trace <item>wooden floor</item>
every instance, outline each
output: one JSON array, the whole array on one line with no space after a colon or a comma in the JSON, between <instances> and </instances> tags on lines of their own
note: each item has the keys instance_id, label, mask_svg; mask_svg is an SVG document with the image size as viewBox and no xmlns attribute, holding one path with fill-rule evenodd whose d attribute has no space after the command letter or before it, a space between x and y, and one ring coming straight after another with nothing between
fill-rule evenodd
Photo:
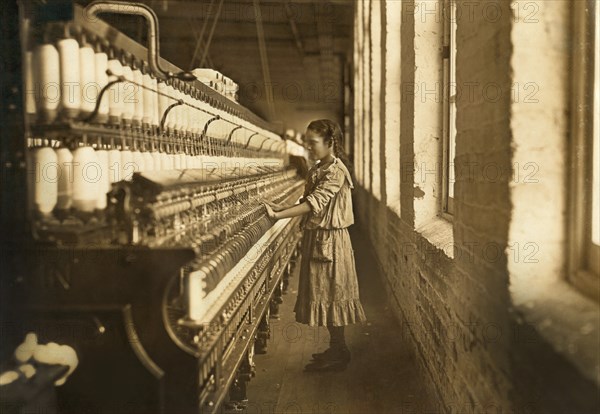
<instances>
[{"instance_id":1,"label":"wooden floor","mask_svg":"<svg viewBox=\"0 0 600 414\"><path fill-rule=\"evenodd\" d=\"M346 328L347 343L352 353L352 361L344 372L312 373L303 372L304 366L310 361L312 353L327 349L329 336L325 328L310 327L295 322L293 308L297 292L299 266L294 270L288 292L280 309L281 320L271 320L271 335L266 355L255 355L256 375L248 385L248 405L245 413L320 413L412 413L439 412L431 392L417 370L414 353L388 308L385 295L370 247L365 244L366 238L360 236L360 229L352 225L351 234L358 271L362 302L369 322L364 325L352 325Z\"/></svg>"}]
</instances>

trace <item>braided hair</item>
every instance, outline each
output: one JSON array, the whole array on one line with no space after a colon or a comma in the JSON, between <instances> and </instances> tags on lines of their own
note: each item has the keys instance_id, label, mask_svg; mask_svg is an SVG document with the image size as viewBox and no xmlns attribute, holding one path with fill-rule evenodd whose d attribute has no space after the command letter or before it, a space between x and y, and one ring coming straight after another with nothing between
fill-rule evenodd
<instances>
[{"instance_id":1,"label":"braided hair","mask_svg":"<svg viewBox=\"0 0 600 414\"><path fill-rule=\"evenodd\" d=\"M342 161L350 172L354 180L352 165L343 148L343 135L340 126L334 121L327 119L321 119L310 122L306 130L311 130L323 138L324 143L328 145L333 145L334 155Z\"/></svg>"}]
</instances>

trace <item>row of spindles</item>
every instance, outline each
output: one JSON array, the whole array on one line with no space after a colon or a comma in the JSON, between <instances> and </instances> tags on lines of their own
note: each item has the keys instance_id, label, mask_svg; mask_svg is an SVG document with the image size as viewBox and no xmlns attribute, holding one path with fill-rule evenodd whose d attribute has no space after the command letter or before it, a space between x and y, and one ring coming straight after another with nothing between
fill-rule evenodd
<instances>
[{"instance_id":1,"label":"row of spindles","mask_svg":"<svg viewBox=\"0 0 600 414\"><path fill-rule=\"evenodd\" d=\"M259 166L269 166L276 169L283 167L280 159L266 159L262 162L248 162L245 166L233 158L192 156L184 153L172 154L156 151L141 151L139 147L130 147L111 140L107 144L100 142L92 145L88 142L82 142L74 146L65 146L59 141L39 139L29 139L29 171L32 207L43 216L50 216L54 209L67 211L72 208L78 211L89 213L106 208L106 198L112 184L122 180L131 180L133 172L178 170L189 168L219 168L239 174L259 172Z\"/></svg>"},{"instance_id":2,"label":"row of spindles","mask_svg":"<svg viewBox=\"0 0 600 414\"><path fill-rule=\"evenodd\" d=\"M282 156L265 156L256 152L256 156L248 157L250 151L239 152L250 133L245 131L225 145L225 139L236 125L223 120L215 121L206 136L201 136L206 122L217 114L223 119L232 119L249 130L260 130L264 136L274 135L200 100L200 91L180 80L160 81L151 73L146 62L137 59L126 52L117 50L98 39L92 39L69 24L64 24L60 38L51 36L51 30L46 30L38 43L25 52L25 111L30 124L47 125L67 121L99 125L119 129L118 139L111 136L49 138L35 136L28 140L28 166L30 173L30 192L31 208L46 217L54 211L74 209L85 213L106 209L106 195L114 182L131 179L134 172L159 171L200 168L209 163L220 167L233 168L242 165L283 165ZM170 105L180 100L187 104L173 107L166 117L163 130L159 130L162 116ZM106 86L120 75L127 81ZM249 145L255 150L264 138L260 137ZM97 105L100 92L103 88L107 89Z\"/></svg>"},{"instance_id":3,"label":"row of spindles","mask_svg":"<svg viewBox=\"0 0 600 414\"><path fill-rule=\"evenodd\" d=\"M50 32L46 31L42 41L27 51L25 56L26 112L30 121L42 124L50 124L56 121L79 120L110 126L118 126L125 130L144 131L149 135L160 126L163 115L172 104L181 101L185 104L173 107L167 114L161 135L196 137L200 136L206 123L215 116L220 116L222 120L211 125L209 135L215 139L225 140L233 128L239 126L258 132L265 137L273 134L259 128L225 110L213 107L201 99L201 92L193 86L176 79L166 81L158 80L149 69L147 62L139 60L127 52L116 49L97 39L91 43L85 33L79 33L77 40L71 33L76 30L67 24L60 39L50 40ZM113 84L106 89L95 112L100 91L121 75L126 81Z\"/></svg>"}]
</instances>

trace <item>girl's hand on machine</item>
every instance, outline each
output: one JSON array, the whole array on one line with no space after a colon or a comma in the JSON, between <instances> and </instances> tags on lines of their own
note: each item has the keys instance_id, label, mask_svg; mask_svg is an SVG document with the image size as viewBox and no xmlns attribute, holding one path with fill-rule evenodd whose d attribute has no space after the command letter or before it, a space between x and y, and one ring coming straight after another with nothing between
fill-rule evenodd
<instances>
[{"instance_id":1,"label":"girl's hand on machine","mask_svg":"<svg viewBox=\"0 0 600 414\"><path fill-rule=\"evenodd\" d=\"M263 204L265 207L267 214L270 219L275 220L277 219L276 214L271 207L267 202L263 202Z\"/></svg>"},{"instance_id":2,"label":"girl's hand on machine","mask_svg":"<svg viewBox=\"0 0 600 414\"><path fill-rule=\"evenodd\" d=\"M276 212L281 211L285 209L282 205L268 201L269 200L263 200L263 203L269 206L272 210Z\"/></svg>"}]
</instances>

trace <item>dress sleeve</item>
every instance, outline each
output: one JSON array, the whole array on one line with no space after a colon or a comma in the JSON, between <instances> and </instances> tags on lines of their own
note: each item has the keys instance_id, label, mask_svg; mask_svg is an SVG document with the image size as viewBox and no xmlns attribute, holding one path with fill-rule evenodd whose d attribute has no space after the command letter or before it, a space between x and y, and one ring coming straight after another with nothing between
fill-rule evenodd
<instances>
[{"instance_id":1,"label":"dress sleeve","mask_svg":"<svg viewBox=\"0 0 600 414\"><path fill-rule=\"evenodd\" d=\"M306 202L308 202L314 214L319 214L323 209L341 188L344 183L345 176L342 170L338 168L329 168L319 182L315 187L312 192L305 197Z\"/></svg>"}]
</instances>

